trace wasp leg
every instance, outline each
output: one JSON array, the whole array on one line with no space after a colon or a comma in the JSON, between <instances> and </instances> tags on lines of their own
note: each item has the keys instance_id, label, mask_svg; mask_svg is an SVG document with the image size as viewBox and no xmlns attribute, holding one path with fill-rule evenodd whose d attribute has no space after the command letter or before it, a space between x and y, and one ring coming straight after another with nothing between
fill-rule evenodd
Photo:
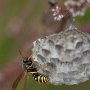
<instances>
[{"instance_id":1,"label":"wasp leg","mask_svg":"<svg viewBox=\"0 0 90 90\"><path fill-rule=\"evenodd\" d=\"M45 66L41 68L35 72L28 72L32 74L41 72L43 70L48 67L46 66Z\"/></svg>"},{"instance_id":2,"label":"wasp leg","mask_svg":"<svg viewBox=\"0 0 90 90\"><path fill-rule=\"evenodd\" d=\"M26 71L24 76L23 80L24 78L23 83L23 90L26 90L27 86L27 73Z\"/></svg>"},{"instance_id":3,"label":"wasp leg","mask_svg":"<svg viewBox=\"0 0 90 90\"><path fill-rule=\"evenodd\" d=\"M36 71L38 72L38 73L47 68L47 66L45 66L43 67Z\"/></svg>"},{"instance_id":4,"label":"wasp leg","mask_svg":"<svg viewBox=\"0 0 90 90\"><path fill-rule=\"evenodd\" d=\"M32 59L32 55L27 59L30 59L31 58L32 63L28 68L28 69L32 67L35 62L33 58Z\"/></svg>"},{"instance_id":5,"label":"wasp leg","mask_svg":"<svg viewBox=\"0 0 90 90\"><path fill-rule=\"evenodd\" d=\"M24 77L25 73L26 72L24 72L20 73L20 74L16 79L13 84L12 87L13 90L16 90L16 88L20 80Z\"/></svg>"}]
</instances>

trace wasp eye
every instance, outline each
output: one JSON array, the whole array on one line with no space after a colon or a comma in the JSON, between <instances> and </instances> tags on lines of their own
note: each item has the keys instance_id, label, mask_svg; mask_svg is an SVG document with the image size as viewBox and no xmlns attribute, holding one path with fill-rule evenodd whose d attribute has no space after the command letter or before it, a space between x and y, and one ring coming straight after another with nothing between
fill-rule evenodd
<instances>
[{"instance_id":1,"label":"wasp eye","mask_svg":"<svg viewBox=\"0 0 90 90\"><path fill-rule=\"evenodd\" d=\"M26 57L23 59L23 63L27 63L29 61L27 57Z\"/></svg>"}]
</instances>

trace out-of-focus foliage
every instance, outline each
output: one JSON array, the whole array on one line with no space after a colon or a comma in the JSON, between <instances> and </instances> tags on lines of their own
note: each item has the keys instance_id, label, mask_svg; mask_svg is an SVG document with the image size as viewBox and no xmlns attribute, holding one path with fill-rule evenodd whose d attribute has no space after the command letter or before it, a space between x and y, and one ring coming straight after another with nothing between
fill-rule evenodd
<instances>
[{"instance_id":1,"label":"out-of-focus foliage","mask_svg":"<svg viewBox=\"0 0 90 90\"><path fill-rule=\"evenodd\" d=\"M21 43L23 43L29 39L29 37L26 37L28 32L29 32L30 34L31 30L29 30L31 22L34 25L33 23L39 21L36 19L40 18L42 11L43 13L44 8L47 8L45 1L43 3L42 0L37 1L35 0L12 0L14 1L10 0L0 0L0 66L1 66L6 63L9 59L10 58L16 57L15 56L18 52L18 51L22 45Z\"/></svg>"},{"instance_id":2,"label":"out-of-focus foliage","mask_svg":"<svg viewBox=\"0 0 90 90\"><path fill-rule=\"evenodd\" d=\"M35 36L37 39L37 32L40 34L42 33L42 27L39 26L40 22L41 24L40 18L41 20L44 11L47 10L48 6L48 0L0 0L0 69L4 68L8 61L9 62L10 62L16 58L19 58L19 48L20 50L22 46L29 41L33 41L35 39ZM84 83L79 85L69 86L62 85L60 86L55 86L48 84L44 85L36 83L31 77L28 82L28 89L26 90L56 90L54 89L61 90L89 90L90 88L90 81ZM79 23L79 25L90 22L90 10L87 10L86 15L82 17L78 17L77 19L77 23ZM22 90L22 83L21 81L17 89L18 90ZM33 28L33 33L32 31ZM6 89L9 90L11 89ZM37 29L37 31L35 30ZM2 90L1 88L0 90ZM34 39L33 38L34 36Z\"/></svg>"}]
</instances>

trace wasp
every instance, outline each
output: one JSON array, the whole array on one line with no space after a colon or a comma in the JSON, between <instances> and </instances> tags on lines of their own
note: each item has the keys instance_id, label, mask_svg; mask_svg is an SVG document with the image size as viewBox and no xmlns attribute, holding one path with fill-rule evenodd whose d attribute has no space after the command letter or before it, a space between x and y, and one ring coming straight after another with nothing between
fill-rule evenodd
<instances>
[{"instance_id":1,"label":"wasp","mask_svg":"<svg viewBox=\"0 0 90 90\"><path fill-rule=\"evenodd\" d=\"M23 64L22 62L24 71L20 73L13 83L12 88L14 90L16 90L16 88L20 80L23 78L24 81L22 82L24 83L23 86L23 90L26 90L27 82L27 75L32 74L34 80L40 83L45 83L49 81L48 77L40 73L40 71L44 70L44 69L48 67L46 66L45 66L41 68L38 70L37 69L35 66L35 63L32 57L32 56L28 57L23 57Z\"/></svg>"}]
</instances>

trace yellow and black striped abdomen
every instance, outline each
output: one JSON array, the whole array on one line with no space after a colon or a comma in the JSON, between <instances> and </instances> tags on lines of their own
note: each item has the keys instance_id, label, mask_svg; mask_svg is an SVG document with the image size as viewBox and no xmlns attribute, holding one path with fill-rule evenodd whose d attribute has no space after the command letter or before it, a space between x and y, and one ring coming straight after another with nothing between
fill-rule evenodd
<instances>
[{"instance_id":1,"label":"yellow and black striped abdomen","mask_svg":"<svg viewBox=\"0 0 90 90\"><path fill-rule=\"evenodd\" d=\"M44 83L48 82L48 78L45 76L41 74L36 73L34 74L33 75L33 79L38 82L40 83Z\"/></svg>"}]
</instances>

